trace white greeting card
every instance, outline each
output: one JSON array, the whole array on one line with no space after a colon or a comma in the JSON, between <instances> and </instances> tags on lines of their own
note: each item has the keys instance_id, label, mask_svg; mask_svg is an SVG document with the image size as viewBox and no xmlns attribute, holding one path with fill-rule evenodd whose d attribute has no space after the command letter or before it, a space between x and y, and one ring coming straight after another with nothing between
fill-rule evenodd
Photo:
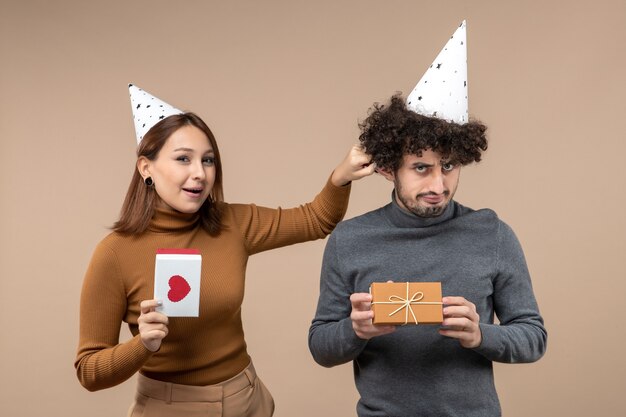
<instances>
[{"instance_id":1,"label":"white greeting card","mask_svg":"<svg viewBox=\"0 0 626 417\"><path fill-rule=\"evenodd\" d=\"M200 278L201 274L201 256L199 250L193 249L158 249L156 256L154 291L154 298L162 301L162 306L155 309L170 317L199 317Z\"/></svg>"}]
</instances>

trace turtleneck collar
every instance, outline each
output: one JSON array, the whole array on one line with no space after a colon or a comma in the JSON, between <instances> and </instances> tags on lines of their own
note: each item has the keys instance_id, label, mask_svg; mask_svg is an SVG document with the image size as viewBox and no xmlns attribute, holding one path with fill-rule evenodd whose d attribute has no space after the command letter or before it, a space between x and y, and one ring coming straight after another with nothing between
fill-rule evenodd
<instances>
[{"instance_id":1,"label":"turtleneck collar","mask_svg":"<svg viewBox=\"0 0 626 417\"><path fill-rule=\"evenodd\" d=\"M448 205L445 210L440 216L428 218L424 217L420 217L404 209L397 203L394 190L391 197L391 203L384 208L387 219L388 217L394 226L405 228L424 228L442 223L455 217L457 204L453 199Z\"/></svg>"},{"instance_id":2,"label":"turtleneck collar","mask_svg":"<svg viewBox=\"0 0 626 417\"><path fill-rule=\"evenodd\" d=\"M197 212L189 214L180 212L168 207L169 208L158 207L160 208L156 208L148 229L153 232L162 233L180 232L190 230L196 227L200 216Z\"/></svg>"}]
</instances>

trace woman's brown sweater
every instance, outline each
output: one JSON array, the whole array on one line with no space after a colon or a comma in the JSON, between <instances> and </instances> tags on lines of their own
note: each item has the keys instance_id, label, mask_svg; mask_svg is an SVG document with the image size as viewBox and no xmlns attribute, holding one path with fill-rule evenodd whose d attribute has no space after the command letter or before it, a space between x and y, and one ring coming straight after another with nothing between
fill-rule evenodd
<instances>
[{"instance_id":1,"label":"woman's brown sweater","mask_svg":"<svg viewBox=\"0 0 626 417\"><path fill-rule=\"evenodd\" d=\"M171 210L157 210L147 231L140 235L124 235L114 232L105 237L95 249L83 283L80 307L80 336L75 366L80 383L89 390L98 390L116 385L131 377L137 371L152 379L188 385L208 385L226 380L242 371L250 362L243 333L241 317L246 265L250 255L266 250L325 237L345 215L351 186L337 187L329 181L312 202L292 209L271 209L249 204L222 204L223 232L213 238L197 224L198 214L185 214ZM140 340L137 323L140 302L153 298L155 255L158 248L191 248L200 250L202 257L199 318L173 317L169 319L169 333L163 341L160 350L154 353L147 350ZM122 321L126 322L134 338L119 344L119 330Z\"/></svg>"}]
</instances>

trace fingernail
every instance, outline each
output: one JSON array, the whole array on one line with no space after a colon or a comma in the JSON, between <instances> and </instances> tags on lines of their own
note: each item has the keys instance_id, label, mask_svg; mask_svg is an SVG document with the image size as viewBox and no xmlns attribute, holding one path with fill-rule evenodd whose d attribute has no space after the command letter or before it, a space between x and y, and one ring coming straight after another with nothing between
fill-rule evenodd
<instances>
[{"instance_id":1,"label":"fingernail","mask_svg":"<svg viewBox=\"0 0 626 417\"><path fill-rule=\"evenodd\" d=\"M157 300L157 306L162 306L163 304L162 300Z\"/></svg>"}]
</instances>

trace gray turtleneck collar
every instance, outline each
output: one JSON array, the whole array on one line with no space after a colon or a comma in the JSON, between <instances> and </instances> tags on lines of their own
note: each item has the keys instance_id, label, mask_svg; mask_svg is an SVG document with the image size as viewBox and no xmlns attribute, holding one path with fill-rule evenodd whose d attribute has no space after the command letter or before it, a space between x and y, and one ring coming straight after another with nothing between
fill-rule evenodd
<instances>
[{"instance_id":1,"label":"gray turtleneck collar","mask_svg":"<svg viewBox=\"0 0 626 417\"><path fill-rule=\"evenodd\" d=\"M445 210L440 216L434 217L421 217L414 214L401 207L397 202L394 190L391 197L392 202L383 208L384 213L387 217L396 227L407 228L422 228L440 224L457 216L458 208L458 204L452 199Z\"/></svg>"}]
</instances>

